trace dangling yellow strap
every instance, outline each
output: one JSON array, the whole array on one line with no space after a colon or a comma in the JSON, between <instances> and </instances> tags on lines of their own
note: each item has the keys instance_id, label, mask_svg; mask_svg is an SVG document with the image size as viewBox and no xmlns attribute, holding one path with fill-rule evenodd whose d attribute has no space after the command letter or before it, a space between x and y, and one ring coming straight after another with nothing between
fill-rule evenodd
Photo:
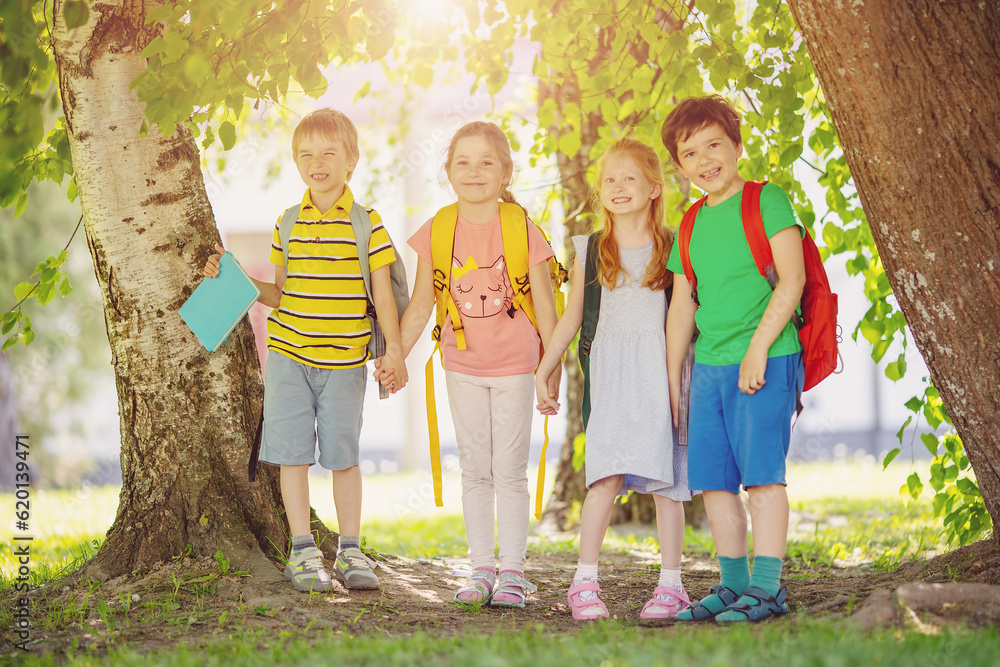
<instances>
[{"instance_id":1,"label":"dangling yellow strap","mask_svg":"<svg viewBox=\"0 0 1000 667\"><path fill-rule=\"evenodd\" d=\"M535 518L540 521L542 518L542 509L544 497L545 471L546 452L549 443L548 422L548 414L544 418L544 439L538 468L536 488Z\"/></svg>"},{"instance_id":2,"label":"dangling yellow strap","mask_svg":"<svg viewBox=\"0 0 1000 667\"><path fill-rule=\"evenodd\" d=\"M451 318L453 329L456 339L457 348L460 350L466 350L466 345L464 335L464 330L457 306L454 301L450 292L446 289L438 294L438 299L444 301L447 312Z\"/></svg>"},{"instance_id":3,"label":"dangling yellow strap","mask_svg":"<svg viewBox=\"0 0 1000 667\"><path fill-rule=\"evenodd\" d=\"M436 507L443 507L442 472L439 435L436 413L436 406L433 379L433 365L434 353L440 351L440 341L437 341L430 357L425 367L425 392L429 438L430 453L435 503Z\"/></svg>"}]
</instances>

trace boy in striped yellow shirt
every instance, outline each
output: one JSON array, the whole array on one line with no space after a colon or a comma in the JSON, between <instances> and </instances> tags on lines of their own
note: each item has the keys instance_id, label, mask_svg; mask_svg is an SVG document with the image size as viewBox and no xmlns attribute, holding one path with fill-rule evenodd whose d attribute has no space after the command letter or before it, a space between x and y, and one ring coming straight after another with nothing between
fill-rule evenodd
<instances>
[{"instance_id":1,"label":"boy in striped yellow shirt","mask_svg":"<svg viewBox=\"0 0 1000 667\"><path fill-rule=\"evenodd\" d=\"M275 266L275 284L255 281L262 292L259 301L274 308L268 317L263 430L259 461L280 466L280 486L293 544L285 575L299 591L329 591L333 586L310 528L308 469L315 461L315 442L319 439L319 464L332 471L334 497L340 533L334 576L348 589L370 589L380 587L371 562L360 550L362 484L359 464L359 442L371 323L367 315L368 300L359 261L369 262L372 300L387 343L380 367L393 369L394 391L404 386L407 376L400 345L398 318L388 268L396 257L378 213L367 208L372 225L371 240L363 256L356 244L349 212L355 200L347 184L360 157L356 127L342 112L324 108L306 115L293 132L293 152L300 175L308 187L288 242L287 267L277 224L274 229L270 259ZM218 256L212 255L204 273L213 277L218 274Z\"/></svg>"}]
</instances>

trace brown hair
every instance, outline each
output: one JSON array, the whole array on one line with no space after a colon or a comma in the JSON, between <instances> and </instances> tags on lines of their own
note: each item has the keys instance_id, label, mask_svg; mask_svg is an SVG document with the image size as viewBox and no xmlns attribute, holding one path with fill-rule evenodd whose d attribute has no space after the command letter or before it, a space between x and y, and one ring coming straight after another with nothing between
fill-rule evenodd
<instances>
[{"instance_id":1,"label":"brown hair","mask_svg":"<svg viewBox=\"0 0 1000 667\"><path fill-rule=\"evenodd\" d=\"M701 97L690 97L683 100L669 113L661 128L661 138L675 165L679 165L677 146L696 132L713 124L718 124L729 138L737 145L742 144L740 129L740 116L733 106L724 98L717 94Z\"/></svg>"},{"instance_id":2,"label":"brown hair","mask_svg":"<svg viewBox=\"0 0 1000 667\"><path fill-rule=\"evenodd\" d=\"M516 200L509 189L509 184L513 177L513 160L509 142L506 136L499 126L491 122L475 121L466 124L457 130L449 143L445 163L445 170L450 178L450 169L458 141L463 138L474 136L482 136L489 142L496 155L507 178L508 184L503 186L499 196L503 201L516 204L524 209Z\"/></svg>"},{"instance_id":3,"label":"brown hair","mask_svg":"<svg viewBox=\"0 0 1000 667\"><path fill-rule=\"evenodd\" d=\"M351 120L342 112L329 108L324 108L311 112L303 117L294 130L292 140L293 157L298 158L297 154L299 145L302 139L307 136L319 135L334 138L342 142L352 160L359 159L360 154L357 129ZM353 170L347 172L347 180L350 180Z\"/></svg>"},{"instance_id":4,"label":"brown hair","mask_svg":"<svg viewBox=\"0 0 1000 667\"><path fill-rule=\"evenodd\" d=\"M675 236L666 223L665 179L661 160L653 148L631 137L625 137L614 142L599 159L595 185L591 191L591 204L593 209L601 212L597 228L598 235L597 250L598 277L602 285L612 289L618 286L623 273L627 273L621 264L618 246L613 234L614 218L601 199L601 184L603 180L605 164L610 155L624 154L631 158L644 176L651 184L660 186L660 194L652 200L648 220L650 233L653 238L653 252L641 284L653 290L665 290L672 285L673 274L665 268Z\"/></svg>"}]
</instances>

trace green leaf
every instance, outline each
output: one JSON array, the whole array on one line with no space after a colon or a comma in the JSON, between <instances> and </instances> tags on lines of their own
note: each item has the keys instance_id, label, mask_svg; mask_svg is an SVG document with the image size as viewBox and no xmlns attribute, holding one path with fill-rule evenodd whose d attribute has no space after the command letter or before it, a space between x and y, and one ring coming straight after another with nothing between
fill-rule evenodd
<instances>
[{"instance_id":1,"label":"green leaf","mask_svg":"<svg viewBox=\"0 0 1000 667\"><path fill-rule=\"evenodd\" d=\"M585 455L585 433L580 433L573 439L573 451L572 464L575 471L579 472L583 467Z\"/></svg>"},{"instance_id":2,"label":"green leaf","mask_svg":"<svg viewBox=\"0 0 1000 667\"><path fill-rule=\"evenodd\" d=\"M63 7L63 17L66 23L67 28L71 30L85 25L89 19L89 9L86 2L82 0L67 0Z\"/></svg>"},{"instance_id":3,"label":"green leaf","mask_svg":"<svg viewBox=\"0 0 1000 667\"><path fill-rule=\"evenodd\" d=\"M235 145L236 136L235 127L232 122L227 120L220 125L218 133L224 149L229 150Z\"/></svg>"},{"instance_id":4,"label":"green leaf","mask_svg":"<svg viewBox=\"0 0 1000 667\"><path fill-rule=\"evenodd\" d=\"M883 472L888 466L900 452L902 449L897 447L890 451L885 457L883 464Z\"/></svg>"},{"instance_id":5,"label":"green leaf","mask_svg":"<svg viewBox=\"0 0 1000 667\"><path fill-rule=\"evenodd\" d=\"M923 485L918 474L915 472L910 474L907 480L906 487L910 496L914 501L918 499L923 489Z\"/></svg>"},{"instance_id":6,"label":"green leaf","mask_svg":"<svg viewBox=\"0 0 1000 667\"><path fill-rule=\"evenodd\" d=\"M904 405L908 410L915 413L919 412L923 405L923 401L918 397L914 396L907 401Z\"/></svg>"},{"instance_id":7,"label":"green leaf","mask_svg":"<svg viewBox=\"0 0 1000 667\"><path fill-rule=\"evenodd\" d=\"M18 195L15 205L13 216L15 218L20 217L24 212L26 208L28 197L27 192L23 192Z\"/></svg>"},{"instance_id":8,"label":"green leaf","mask_svg":"<svg viewBox=\"0 0 1000 667\"><path fill-rule=\"evenodd\" d=\"M788 167L797 159L801 156L803 149L802 143L796 142L782 151L779 162L781 167Z\"/></svg>"},{"instance_id":9,"label":"green leaf","mask_svg":"<svg viewBox=\"0 0 1000 667\"><path fill-rule=\"evenodd\" d=\"M956 485L962 494L968 496L980 496L980 490L977 484L968 478L964 477L956 480Z\"/></svg>"},{"instance_id":10,"label":"green leaf","mask_svg":"<svg viewBox=\"0 0 1000 667\"><path fill-rule=\"evenodd\" d=\"M361 98L367 96L370 91L371 83L368 79L362 86L355 95L354 100L356 102Z\"/></svg>"},{"instance_id":11,"label":"green leaf","mask_svg":"<svg viewBox=\"0 0 1000 667\"><path fill-rule=\"evenodd\" d=\"M13 312L8 312L4 314L1 327L0 325L0 335L7 335L14 327L17 323L19 318L19 313Z\"/></svg>"},{"instance_id":12,"label":"green leaf","mask_svg":"<svg viewBox=\"0 0 1000 667\"><path fill-rule=\"evenodd\" d=\"M26 282L22 282L14 287L14 296L15 300L20 301L27 297L31 292L35 285Z\"/></svg>"},{"instance_id":13,"label":"green leaf","mask_svg":"<svg viewBox=\"0 0 1000 667\"><path fill-rule=\"evenodd\" d=\"M936 456L939 446L939 439L932 433L922 433L920 437L925 446L932 456Z\"/></svg>"},{"instance_id":14,"label":"green leaf","mask_svg":"<svg viewBox=\"0 0 1000 667\"><path fill-rule=\"evenodd\" d=\"M579 152L581 145L581 138L578 130L570 128L558 139L558 150L571 159Z\"/></svg>"},{"instance_id":15,"label":"green leaf","mask_svg":"<svg viewBox=\"0 0 1000 667\"><path fill-rule=\"evenodd\" d=\"M0 352L4 352L15 345L19 341L18 337L11 337L4 341L0 348Z\"/></svg>"},{"instance_id":16,"label":"green leaf","mask_svg":"<svg viewBox=\"0 0 1000 667\"><path fill-rule=\"evenodd\" d=\"M20 335L22 341L25 346L29 345L34 339L34 334L33 329L29 326L25 326L21 331Z\"/></svg>"},{"instance_id":17,"label":"green leaf","mask_svg":"<svg viewBox=\"0 0 1000 667\"><path fill-rule=\"evenodd\" d=\"M61 296L65 296L69 295L73 289L70 283L68 274L63 280L58 290Z\"/></svg>"},{"instance_id":18,"label":"green leaf","mask_svg":"<svg viewBox=\"0 0 1000 667\"><path fill-rule=\"evenodd\" d=\"M411 76L411 80L426 89L430 86L433 81L433 71L430 66L423 64L417 64L414 68Z\"/></svg>"},{"instance_id":19,"label":"green leaf","mask_svg":"<svg viewBox=\"0 0 1000 667\"><path fill-rule=\"evenodd\" d=\"M913 416L909 416L900 428L896 434L896 438L902 443L904 434L906 427L912 422Z\"/></svg>"},{"instance_id":20,"label":"green leaf","mask_svg":"<svg viewBox=\"0 0 1000 667\"><path fill-rule=\"evenodd\" d=\"M886 376L893 381L897 381L905 375L906 365L905 354L900 354L896 361L887 365L885 372Z\"/></svg>"}]
</instances>

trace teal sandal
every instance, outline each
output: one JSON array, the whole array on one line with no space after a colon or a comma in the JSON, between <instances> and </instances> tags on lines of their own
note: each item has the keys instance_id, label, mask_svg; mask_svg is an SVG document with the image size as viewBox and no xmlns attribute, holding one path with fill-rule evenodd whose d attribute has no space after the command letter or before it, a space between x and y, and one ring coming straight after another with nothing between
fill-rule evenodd
<instances>
[{"instance_id":1,"label":"teal sandal","mask_svg":"<svg viewBox=\"0 0 1000 667\"><path fill-rule=\"evenodd\" d=\"M728 606L725 611L715 617L716 622L722 624L748 622L758 622L773 617L783 616L789 614L789 608L785 602L787 595L787 588L781 588L775 596L771 596L765 591L757 587L750 587L744 593L740 600Z\"/></svg>"},{"instance_id":2,"label":"teal sandal","mask_svg":"<svg viewBox=\"0 0 1000 667\"><path fill-rule=\"evenodd\" d=\"M470 605L485 604L491 599L496 581L496 576L494 570L476 569L471 574L469 578L469 583L461 588L455 593L454 602L465 605ZM459 595L466 593L474 593L480 596L476 599L459 599Z\"/></svg>"},{"instance_id":3,"label":"teal sandal","mask_svg":"<svg viewBox=\"0 0 1000 667\"><path fill-rule=\"evenodd\" d=\"M703 605L700 601L692 603L690 608L679 613L684 614L691 613L690 618L678 615L677 619L689 622L693 621L697 622L711 620L737 602L739 596L730 588L717 584L710 589L710 594L716 594L722 602L727 605L726 609L714 613L707 607Z\"/></svg>"},{"instance_id":4,"label":"teal sandal","mask_svg":"<svg viewBox=\"0 0 1000 667\"><path fill-rule=\"evenodd\" d=\"M529 590L533 591L538 589L535 585L529 582L519 573L512 571L505 571L500 574L497 585L493 592L490 602L490 606L496 606L518 608L524 608L526 599L526 591ZM504 601L495 599L497 594L507 594L517 597L518 601Z\"/></svg>"}]
</instances>

